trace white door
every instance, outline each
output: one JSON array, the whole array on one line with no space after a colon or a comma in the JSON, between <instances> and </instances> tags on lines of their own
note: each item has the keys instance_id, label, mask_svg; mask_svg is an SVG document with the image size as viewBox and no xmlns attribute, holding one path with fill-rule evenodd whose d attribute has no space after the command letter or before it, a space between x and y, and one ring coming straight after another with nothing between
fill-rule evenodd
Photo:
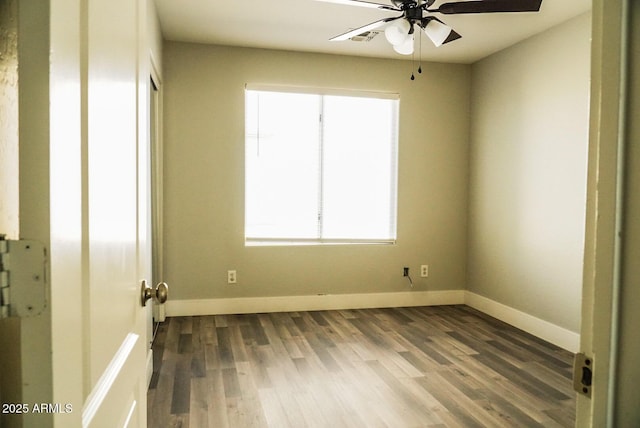
<instances>
[{"instance_id":1,"label":"white door","mask_svg":"<svg viewBox=\"0 0 640 428\"><path fill-rule=\"evenodd\" d=\"M143 307L140 301L141 280L150 281L149 198L146 92L148 77L141 64L145 2L129 0L90 0L82 2L51 0L51 181L51 256L53 383L53 402L70 405L73 412L54 414L54 425L60 427L146 427L147 352L149 347L146 326L150 305ZM76 224L65 220L65 216L75 212L79 215ZM77 139L77 149L69 140ZM66 156L60 158L60 152L67 150Z\"/></svg>"},{"instance_id":2,"label":"white door","mask_svg":"<svg viewBox=\"0 0 640 428\"><path fill-rule=\"evenodd\" d=\"M136 242L137 227L136 223L136 177L129 169L135 170L136 153L124 145L112 148L109 158L101 148L95 148L93 155L89 155L89 163L101 164L89 168L89 188L95 187L89 197L89 222L88 257L85 266L89 274L87 296L88 301L83 316L87 321L83 336L83 347L89 351L86 355L84 382L89 393L83 404L83 426L100 427L145 426L146 404L146 367L147 337L145 312L140 303L140 277L145 274L140 272L137 263L146 256L140 252L146 247ZM118 156L117 162L124 162L118 172L121 176L116 179L109 179L109 162L117 160L110 156Z\"/></svg>"},{"instance_id":3,"label":"white door","mask_svg":"<svg viewBox=\"0 0 640 428\"><path fill-rule=\"evenodd\" d=\"M88 4L87 97L87 196L88 256L85 267L88 273L87 329L84 333L87 342L89 369L85 380L91 391L84 404L83 425L94 427L142 426L145 421L146 354L147 344L145 314L139 299L140 287L139 262L145 258L146 243L138 240L147 224L138 224L138 208L146 213L146 206L140 206L138 191L147 191L143 186L138 186L138 66L137 3L130 0L101 1L91 0Z\"/></svg>"}]
</instances>

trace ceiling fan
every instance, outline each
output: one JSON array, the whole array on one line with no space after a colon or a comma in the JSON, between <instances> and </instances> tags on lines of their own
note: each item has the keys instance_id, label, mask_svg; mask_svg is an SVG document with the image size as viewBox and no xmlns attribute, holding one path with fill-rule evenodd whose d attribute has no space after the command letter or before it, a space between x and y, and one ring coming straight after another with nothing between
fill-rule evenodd
<instances>
[{"instance_id":1,"label":"ceiling fan","mask_svg":"<svg viewBox=\"0 0 640 428\"><path fill-rule=\"evenodd\" d=\"M342 41L384 27L387 40L393 45L395 51L408 56L414 52L414 40L415 26L417 25L437 47L461 38L459 34L432 14L466 14L489 13L522 12L538 12L543 0L480 0L460 1L443 3L438 8L431 8L436 0L390 0L393 5L376 3L362 0L319 0L327 2L392 11L403 13L398 16L385 18L341 34L330 39L332 41Z\"/></svg>"}]
</instances>

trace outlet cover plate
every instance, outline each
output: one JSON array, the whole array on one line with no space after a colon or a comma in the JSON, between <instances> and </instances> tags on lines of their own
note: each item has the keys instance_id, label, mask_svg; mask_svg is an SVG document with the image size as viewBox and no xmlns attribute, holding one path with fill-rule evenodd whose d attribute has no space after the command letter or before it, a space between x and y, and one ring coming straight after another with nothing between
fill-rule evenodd
<instances>
[{"instance_id":1,"label":"outlet cover plate","mask_svg":"<svg viewBox=\"0 0 640 428\"><path fill-rule=\"evenodd\" d=\"M227 280L228 284L236 284L237 282L237 278L236 271L234 270L229 270L227 273Z\"/></svg>"},{"instance_id":2,"label":"outlet cover plate","mask_svg":"<svg viewBox=\"0 0 640 428\"><path fill-rule=\"evenodd\" d=\"M429 266L427 265L421 265L421 271L420 269L421 275L421 277L428 277L429 271Z\"/></svg>"}]
</instances>

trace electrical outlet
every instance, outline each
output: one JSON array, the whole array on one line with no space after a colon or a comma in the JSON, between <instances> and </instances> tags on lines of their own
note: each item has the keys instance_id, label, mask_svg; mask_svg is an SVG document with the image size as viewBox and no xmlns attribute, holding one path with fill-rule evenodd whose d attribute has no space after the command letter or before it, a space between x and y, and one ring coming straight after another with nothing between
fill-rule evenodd
<instances>
[{"instance_id":1,"label":"electrical outlet","mask_svg":"<svg viewBox=\"0 0 640 428\"><path fill-rule=\"evenodd\" d=\"M405 277L409 276L409 267L404 267L403 270L403 276Z\"/></svg>"},{"instance_id":2,"label":"electrical outlet","mask_svg":"<svg viewBox=\"0 0 640 428\"><path fill-rule=\"evenodd\" d=\"M237 278L236 271L234 270L229 270L227 273L227 280L228 284L236 284L237 282Z\"/></svg>"},{"instance_id":3,"label":"electrical outlet","mask_svg":"<svg viewBox=\"0 0 640 428\"><path fill-rule=\"evenodd\" d=\"M429 271L429 266L427 265L421 265L421 277L428 277Z\"/></svg>"}]
</instances>

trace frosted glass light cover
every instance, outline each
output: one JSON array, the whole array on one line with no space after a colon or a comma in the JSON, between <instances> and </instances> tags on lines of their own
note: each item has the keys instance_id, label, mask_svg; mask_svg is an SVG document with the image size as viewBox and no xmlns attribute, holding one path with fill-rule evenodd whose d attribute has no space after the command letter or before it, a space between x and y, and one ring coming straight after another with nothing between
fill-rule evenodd
<instances>
[{"instance_id":1,"label":"frosted glass light cover","mask_svg":"<svg viewBox=\"0 0 640 428\"><path fill-rule=\"evenodd\" d=\"M402 44L396 45L393 47L396 52L403 55L409 55L413 54L414 50L414 39L413 35L410 35Z\"/></svg>"},{"instance_id":2,"label":"frosted glass light cover","mask_svg":"<svg viewBox=\"0 0 640 428\"><path fill-rule=\"evenodd\" d=\"M431 19L424 29L425 33L434 44L437 47L441 46L448 37L452 29L446 25L434 19Z\"/></svg>"},{"instance_id":3,"label":"frosted glass light cover","mask_svg":"<svg viewBox=\"0 0 640 428\"><path fill-rule=\"evenodd\" d=\"M404 19L400 19L402 20L397 20L385 28L385 36L390 43L395 46L404 43L409 36L410 25L408 21Z\"/></svg>"}]
</instances>

